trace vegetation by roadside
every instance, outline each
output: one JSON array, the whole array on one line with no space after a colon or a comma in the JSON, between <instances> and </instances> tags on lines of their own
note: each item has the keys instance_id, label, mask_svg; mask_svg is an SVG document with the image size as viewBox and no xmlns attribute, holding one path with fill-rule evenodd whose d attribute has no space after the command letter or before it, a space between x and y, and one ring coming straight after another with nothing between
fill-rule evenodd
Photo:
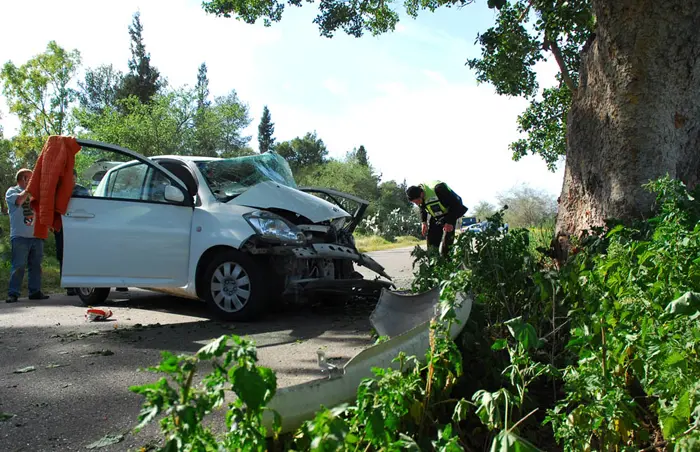
<instances>
[{"instance_id":1,"label":"vegetation by roadside","mask_svg":"<svg viewBox=\"0 0 700 452\"><path fill-rule=\"evenodd\" d=\"M459 292L473 296L472 312L459 337L453 342L444 334L453 318L451 312L434 322L430 347L424 358L399 355L400 369L373 369L375 377L364 380L353 404L324 408L292 435L267 440L261 417L277 388L273 370L256 366L255 345L236 337L222 337L193 356L164 355L162 363L151 370L164 375L158 382L131 389L145 396L142 425L164 415L161 425L165 439L162 450L222 450L346 450L422 450L447 451L472 450L529 451L696 451L700 442L700 355L698 349L700 304L700 188L690 193L680 182L664 178L646 186L658 199L656 217L626 226L612 222L580 239L563 267L556 267L540 248L533 251L530 230L514 229L504 235L498 229L503 220L503 210L491 216L492 226L482 233L461 233L449 260L416 246L414 292L441 285L441 301L451 308ZM231 388L239 397L228 409L229 433L220 438L211 433L202 420L223 402L224 388ZM211 361L215 366L202 385L192 385L192 377L202 363Z\"/></svg>"},{"instance_id":2,"label":"vegetation by roadside","mask_svg":"<svg viewBox=\"0 0 700 452\"><path fill-rule=\"evenodd\" d=\"M368 252L399 248L411 247L423 242L417 238L412 236L402 236L396 237L393 241L374 235L367 236L361 235L363 236L356 236L355 239L356 246L360 252L364 253Z\"/></svg>"}]
</instances>

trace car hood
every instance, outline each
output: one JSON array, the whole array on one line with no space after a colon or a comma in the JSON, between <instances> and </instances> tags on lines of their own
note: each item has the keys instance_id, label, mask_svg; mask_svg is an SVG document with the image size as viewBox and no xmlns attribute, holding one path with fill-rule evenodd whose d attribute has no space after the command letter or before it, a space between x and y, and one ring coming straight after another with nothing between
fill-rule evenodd
<instances>
[{"instance_id":1,"label":"car hood","mask_svg":"<svg viewBox=\"0 0 700 452\"><path fill-rule=\"evenodd\" d=\"M315 223L346 217L351 215L337 206L314 195L270 181L266 181L255 185L233 199L228 203L263 209L280 209L290 211L303 216Z\"/></svg>"}]
</instances>

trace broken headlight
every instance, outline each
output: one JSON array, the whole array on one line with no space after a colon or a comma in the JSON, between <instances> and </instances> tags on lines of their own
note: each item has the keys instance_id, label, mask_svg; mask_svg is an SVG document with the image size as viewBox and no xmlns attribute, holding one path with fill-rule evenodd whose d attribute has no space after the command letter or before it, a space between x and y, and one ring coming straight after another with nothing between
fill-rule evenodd
<instances>
[{"instance_id":1,"label":"broken headlight","mask_svg":"<svg viewBox=\"0 0 700 452\"><path fill-rule=\"evenodd\" d=\"M243 216L260 237L266 240L276 241L293 244L302 244L306 241L304 234L291 224L281 217L270 212L264 211L254 211Z\"/></svg>"}]
</instances>

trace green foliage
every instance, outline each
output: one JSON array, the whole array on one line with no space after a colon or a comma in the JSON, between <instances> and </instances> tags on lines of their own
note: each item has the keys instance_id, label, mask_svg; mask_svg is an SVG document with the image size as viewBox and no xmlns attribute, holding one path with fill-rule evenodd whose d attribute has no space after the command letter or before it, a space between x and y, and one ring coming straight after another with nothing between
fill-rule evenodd
<instances>
[{"instance_id":1,"label":"green foliage","mask_svg":"<svg viewBox=\"0 0 700 452\"><path fill-rule=\"evenodd\" d=\"M76 96L76 91L68 86L77 71L81 61L80 53L76 50L68 51L62 48L54 41L49 41L46 51L33 57L19 67L10 61L6 62L0 73L0 80L3 85L3 93L7 101L10 112L17 115L21 124L21 135L43 137L70 132L69 121L69 109Z\"/></svg>"},{"instance_id":2,"label":"green foliage","mask_svg":"<svg viewBox=\"0 0 700 452\"><path fill-rule=\"evenodd\" d=\"M550 171L555 171L557 164L565 154L566 148L566 133L568 108L572 101L571 92L566 85L543 90L542 100L533 100L524 113L518 117L518 131L527 134L527 139L520 139L510 144L510 148L513 153L513 160L517 161L529 154L535 155L539 154L545 161Z\"/></svg>"},{"instance_id":3,"label":"green foliage","mask_svg":"<svg viewBox=\"0 0 700 452\"><path fill-rule=\"evenodd\" d=\"M270 369L257 366L257 353L252 343L235 336L223 336L200 349L194 356L184 355L176 356L164 351L159 365L146 369L152 372L167 375L154 383L130 387L131 391L143 395L145 399L139 418L138 431L161 415L160 427L165 439L165 443L158 451L171 451L266 450L266 429L263 424L263 413L267 410L266 405L274 396L276 389L276 377ZM218 438L203 422L205 417L224 404L226 389L233 391L237 397L228 404L226 416L226 433L223 438ZM209 362L213 370L205 376L199 385L194 380L202 361ZM279 430L279 416L273 412L276 420L275 432ZM229 342L233 342L232 347L228 347ZM175 384L175 389L171 385L171 381Z\"/></svg>"},{"instance_id":4,"label":"green foliage","mask_svg":"<svg viewBox=\"0 0 700 452\"><path fill-rule=\"evenodd\" d=\"M258 127L258 134L259 152L264 153L276 147L274 135L274 124L271 119L271 114L266 104L263 109L261 120Z\"/></svg>"},{"instance_id":5,"label":"green foliage","mask_svg":"<svg viewBox=\"0 0 700 452\"><path fill-rule=\"evenodd\" d=\"M158 70L150 64L150 54L146 52L142 34L143 32L143 27L140 20L140 11L133 14L133 22L129 27L129 34L131 38L131 57L128 63L129 71L122 79L116 94L117 99L126 99L132 96L136 96L141 103L145 104L150 103L153 98L166 83L160 78L160 74ZM121 107L131 107L130 103L121 103Z\"/></svg>"},{"instance_id":6,"label":"green foliage","mask_svg":"<svg viewBox=\"0 0 700 452\"><path fill-rule=\"evenodd\" d=\"M250 138L241 134L242 130L250 124L251 120L248 114L248 107L239 100L234 90L228 96L216 97L213 106L197 110L198 99L195 90L185 88L154 96L150 104L144 104L134 96L118 101L118 108L107 108L100 114L95 114L86 109L77 109L74 113L78 122L86 131L85 135L93 139L114 143L134 150L147 156L167 154L218 156L234 156L242 154Z\"/></svg>"},{"instance_id":7,"label":"green foliage","mask_svg":"<svg viewBox=\"0 0 700 452\"><path fill-rule=\"evenodd\" d=\"M565 444L566 450L604 450L613 446L623 450L637 450L660 433L670 446L680 441L689 442L700 424L700 401L697 390L700 372L697 292L700 288L700 239L698 191L688 192L680 182L666 178L646 185L658 198L658 215L633 227L615 226L603 235L590 236L583 252L577 253L565 277L573 284L576 295L571 312L572 328L567 350L579 358L564 369L566 397L551 410L549 416L557 438Z\"/></svg>"},{"instance_id":8,"label":"green foliage","mask_svg":"<svg viewBox=\"0 0 700 452\"><path fill-rule=\"evenodd\" d=\"M122 81L123 75L120 71L115 70L111 64L107 65L102 65L94 69L87 69L83 81L79 81L78 99L81 107L94 114L101 114L108 107L116 108L117 90Z\"/></svg>"},{"instance_id":9,"label":"green foliage","mask_svg":"<svg viewBox=\"0 0 700 452\"><path fill-rule=\"evenodd\" d=\"M316 131L308 132L302 137L297 137L289 141L281 142L275 145L274 150L286 159L295 174L300 173L302 171L313 173L326 161L328 155L328 151L323 140L318 137Z\"/></svg>"},{"instance_id":10,"label":"green foliage","mask_svg":"<svg viewBox=\"0 0 700 452\"><path fill-rule=\"evenodd\" d=\"M651 450L652 444L665 444L668 450L694 450L700 440L700 328L700 225L700 188L691 193L679 182L666 178L647 185L658 197L658 216L632 226L614 226L586 237L575 251L569 264L557 271L532 252L527 229L512 229L507 233L500 232L504 210L488 218L490 225L485 232L461 234L449 260L417 248L415 292L439 286L445 314L432 323L430 348L423 361L400 354L395 367L373 370L375 376L362 382L353 403L320 411L293 435L291 450L454 450L531 451L556 449L555 438L563 450ZM249 395L240 399L249 407L253 422L243 418L237 426L240 431L260 431L258 420L272 386L268 373L249 366L247 373L225 370L223 374L247 379L231 386ZM476 303L457 343L448 338L458 294L470 294ZM173 392L155 385L170 403L154 397L145 406L143 417L173 409L188 384ZM200 351L199 357L221 356L224 346L219 341ZM188 436L187 441L209 441L206 430L197 430L196 438ZM181 439L177 424L169 421L163 427ZM238 437L227 442L227 450L244 448ZM244 440L259 445L261 436L250 435Z\"/></svg>"}]
</instances>

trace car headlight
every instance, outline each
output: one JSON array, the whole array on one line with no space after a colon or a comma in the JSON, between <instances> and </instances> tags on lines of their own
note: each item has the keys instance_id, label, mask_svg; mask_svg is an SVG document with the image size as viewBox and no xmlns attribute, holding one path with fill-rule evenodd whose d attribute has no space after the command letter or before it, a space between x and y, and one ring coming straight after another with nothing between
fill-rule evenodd
<instances>
[{"instance_id":1,"label":"car headlight","mask_svg":"<svg viewBox=\"0 0 700 452\"><path fill-rule=\"evenodd\" d=\"M304 234L281 217L272 213L264 211L254 211L243 216L246 220L262 239L285 242L286 243L301 244L305 242L305 238Z\"/></svg>"}]
</instances>

